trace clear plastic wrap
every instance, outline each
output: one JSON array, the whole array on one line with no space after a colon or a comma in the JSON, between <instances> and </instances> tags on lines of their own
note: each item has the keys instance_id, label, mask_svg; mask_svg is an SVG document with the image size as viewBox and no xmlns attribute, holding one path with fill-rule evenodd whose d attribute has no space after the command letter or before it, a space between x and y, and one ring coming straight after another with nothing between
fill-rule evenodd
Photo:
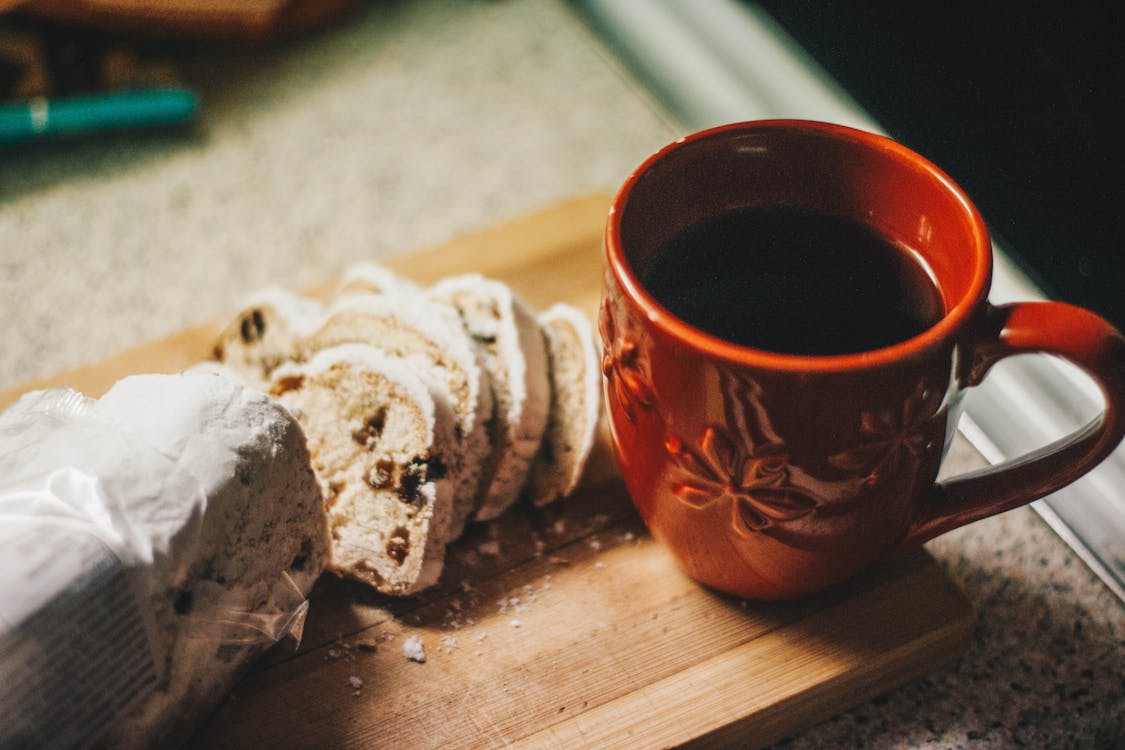
<instances>
[{"instance_id":1,"label":"clear plastic wrap","mask_svg":"<svg viewBox=\"0 0 1125 750\"><path fill-rule=\"evenodd\" d=\"M199 457L145 440L127 421L101 411L97 402L67 388L31 393L0 416L0 717L0 748L39 747L143 746L166 741L173 729L213 706L253 655L287 637L299 641L308 605L305 594L319 571L286 562L263 578L251 564L211 570L246 551L230 548L234 533L224 531L240 513L218 506L214 465L201 474L192 464ZM238 451L226 451L234 456L225 471L238 472ZM249 571L236 581L228 569Z\"/></svg>"}]
</instances>

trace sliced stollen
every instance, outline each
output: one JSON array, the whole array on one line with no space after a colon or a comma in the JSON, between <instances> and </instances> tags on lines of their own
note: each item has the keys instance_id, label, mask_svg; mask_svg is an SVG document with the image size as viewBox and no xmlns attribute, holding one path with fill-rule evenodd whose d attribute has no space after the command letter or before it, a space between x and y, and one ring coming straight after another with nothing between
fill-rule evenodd
<instances>
[{"instance_id":1,"label":"sliced stollen","mask_svg":"<svg viewBox=\"0 0 1125 750\"><path fill-rule=\"evenodd\" d=\"M404 293L397 295L358 294L340 297L330 306L319 326L300 343L299 358L307 358L324 349L346 343L360 343L373 345L390 355L403 358L425 377L432 377L448 389L457 417L458 449L448 459L451 478L455 481L455 497L450 532L454 538L459 536L476 505L484 465L491 451L488 427L493 411L493 399L486 372L478 363L472 341L464 331L457 311L451 307L419 296Z\"/></svg>"},{"instance_id":2,"label":"sliced stollen","mask_svg":"<svg viewBox=\"0 0 1125 750\"><path fill-rule=\"evenodd\" d=\"M557 303L540 315L539 320L547 350L551 391L551 403L548 424L540 451L532 465L524 494L536 505L541 506L570 493L577 485L594 442L601 408L599 360L591 323L581 311L569 305Z\"/></svg>"},{"instance_id":3,"label":"sliced stollen","mask_svg":"<svg viewBox=\"0 0 1125 750\"><path fill-rule=\"evenodd\" d=\"M456 448L454 411L442 389L429 385L410 363L367 345L346 344L317 352L307 363L288 363L275 370L270 392L299 419L308 437L312 464L324 493L332 545L330 569L340 575L364 582L385 593L399 595L414 593L436 582L441 573L452 513L453 487L446 469Z\"/></svg>"},{"instance_id":4,"label":"sliced stollen","mask_svg":"<svg viewBox=\"0 0 1125 750\"><path fill-rule=\"evenodd\" d=\"M479 520L495 519L517 499L525 482L530 464L539 449L547 421L550 400L545 345L533 312L506 284L474 274L448 278L432 286L428 295L433 299L450 303L459 311L463 324L476 343L493 388L495 415L492 425L492 452L486 474L487 490L474 516Z\"/></svg>"},{"instance_id":5,"label":"sliced stollen","mask_svg":"<svg viewBox=\"0 0 1125 750\"><path fill-rule=\"evenodd\" d=\"M410 294L421 295L424 289L413 281L375 262L365 261L348 267L333 291L333 298L353 294Z\"/></svg>"},{"instance_id":6,"label":"sliced stollen","mask_svg":"<svg viewBox=\"0 0 1125 750\"><path fill-rule=\"evenodd\" d=\"M214 348L215 359L241 373L248 383L263 385L268 381L270 372L284 362L291 360L297 343L318 323L324 312L323 305L318 301L298 295L281 288L271 287L258 292L248 299L239 313L221 334Z\"/></svg>"}]
</instances>

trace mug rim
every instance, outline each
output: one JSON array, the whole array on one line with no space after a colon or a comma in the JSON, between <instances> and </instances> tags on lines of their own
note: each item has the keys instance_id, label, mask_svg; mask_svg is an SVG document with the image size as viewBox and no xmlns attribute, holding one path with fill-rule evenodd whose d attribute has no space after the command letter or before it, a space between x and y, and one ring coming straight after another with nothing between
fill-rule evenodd
<instances>
[{"instance_id":1,"label":"mug rim","mask_svg":"<svg viewBox=\"0 0 1125 750\"><path fill-rule=\"evenodd\" d=\"M605 228L604 253L609 267L625 295L645 314L648 321L693 349L739 364L778 370L809 372L832 372L882 366L940 346L959 330L987 298L992 270L991 242L983 219L965 192L943 171L927 159L888 137L838 124L800 119L772 119L737 122L716 126L681 137L652 154L632 172L614 196ZM701 330L674 315L656 300L640 282L626 256L621 236L621 220L634 186L647 171L670 154L701 140L730 134L765 130L805 130L889 152L898 160L909 163L927 174L953 197L969 219L974 265L971 280L964 292L938 322L913 337L889 346L862 352L826 355L785 354L736 344Z\"/></svg>"}]
</instances>

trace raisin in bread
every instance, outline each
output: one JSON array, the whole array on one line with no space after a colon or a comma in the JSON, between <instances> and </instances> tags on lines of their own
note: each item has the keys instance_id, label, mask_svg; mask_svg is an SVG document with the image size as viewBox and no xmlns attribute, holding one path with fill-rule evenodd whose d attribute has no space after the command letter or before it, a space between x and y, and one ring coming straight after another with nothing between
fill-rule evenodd
<instances>
[{"instance_id":1,"label":"raisin in bread","mask_svg":"<svg viewBox=\"0 0 1125 750\"><path fill-rule=\"evenodd\" d=\"M492 393L485 371L478 363L472 342L462 327L457 312L449 306L401 290L395 295L358 294L340 297L331 305L322 321L299 345L298 359L312 357L319 350L346 343L362 343L375 346L388 354L406 359L423 376L436 378L448 388L457 418L457 450L451 452L447 459L455 488L450 535L459 536L477 504L484 464L491 452L489 425L493 408Z\"/></svg>"},{"instance_id":2,"label":"raisin in bread","mask_svg":"<svg viewBox=\"0 0 1125 750\"><path fill-rule=\"evenodd\" d=\"M242 310L220 335L213 352L215 359L239 372L246 381L252 384L263 385L268 382L270 372L284 362L291 360L298 343L323 317L323 305L318 301L303 297L280 288L269 288L260 291L246 301Z\"/></svg>"},{"instance_id":3,"label":"raisin in bread","mask_svg":"<svg viewBox=\"0 0 1125 750\"><path fill-rule=\"evenodd\" d=\"M487 490L474 516L479 520L495 519L518 498L532 460L538 451L546 425L550 400L545 347L534 313L506 284L472 274L447 278L429 289L429 298L451 304L459 311L463 325L476 343L493 388L495 415L491 428L492 450L485 475Z\"/></svg>"},{"instance_id":4,"label":"raisin in bread","mask_svg":"<svg viewBox=\"0 0 1125 750\"><path fill-rule=\"evenodd\" d=\"M601 408L598 356L592 327L588 318L575 307L559 303L538 316L548 355L551 390L551 403L548 424L540 451L531 467L525 493L535 505L544 505L571 492L577 485L594 442Z\"/></svg>"},{"instance_id":5,"label":"raisin in bread","mask_svg":"<svg viewBox=\"0 0 1125 750\"><path fill-rule=\"evenodd\" d=\"M346 344L321 350L305 363L288 363L275 370L270 392L299 419L308 437L312 463L324 494L332 545L330 567L337 574L364 582L384 593L402 595L413 593L435 583L440 575L451 521L453 487L445 469L456 446L454 411L438 383L427 383L412 364L367 345Z\"/></svg>"}]
</instances>

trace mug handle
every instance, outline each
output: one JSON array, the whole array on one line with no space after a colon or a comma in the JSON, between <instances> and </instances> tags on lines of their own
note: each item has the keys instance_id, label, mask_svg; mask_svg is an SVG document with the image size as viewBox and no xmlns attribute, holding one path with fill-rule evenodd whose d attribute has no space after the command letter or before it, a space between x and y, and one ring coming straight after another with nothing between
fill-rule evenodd
<instances>
[{"instance_id":1,"label":"mug handle","mask_svg":"<svg viewBox=\"0 0 1125 750\"><path fill-rule=\"evenodd\" d=\"M1018 458L936 484L925 506L904 537L902 546L915 546L960 526L1032 502L1073 482L1109 455L1125 436L1125 337L1110 324L1092 312L1065 303L1051 302L1026 302L990 307L985 311L983 333L972 348L968 386L979 384L993 364L1015 354L1042 353L1057 355L1082 368L1098 385L1105 399L1104 411L1086 426L1057 441Z\"/></svg>"}]
</instances>

